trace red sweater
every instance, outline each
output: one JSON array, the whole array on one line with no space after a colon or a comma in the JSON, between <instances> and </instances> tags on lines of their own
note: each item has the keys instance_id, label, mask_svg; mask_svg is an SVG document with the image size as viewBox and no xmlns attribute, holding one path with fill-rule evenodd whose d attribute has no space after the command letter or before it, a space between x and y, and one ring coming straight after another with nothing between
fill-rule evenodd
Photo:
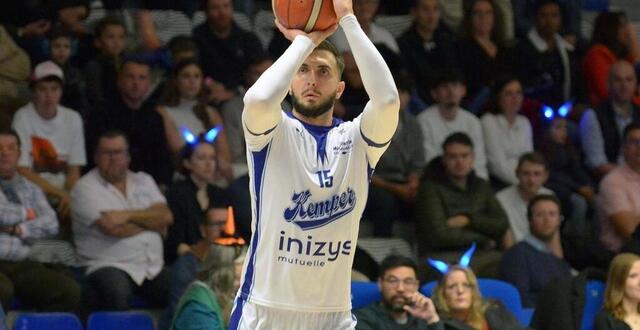
<instances>
[{"instance_id":1,"label":"red sweater","mask_svg":"<svg viewBox=\"0 0 640 330\"><path fill-rule=\"evenodd\" d=\"M596 44L589 49L584 58L582 64L583 75L587 85L587 89L589 100L591 105L596 106L603 102L607 99L609 94L608 89L608 76L610 68L612 65L620 60L609 48L601 44ZM640 104L640 97L636 96L633 103ZM628 58L623 60L625 60L633 64L632 60Z\"/></svg>"}]
</instances>

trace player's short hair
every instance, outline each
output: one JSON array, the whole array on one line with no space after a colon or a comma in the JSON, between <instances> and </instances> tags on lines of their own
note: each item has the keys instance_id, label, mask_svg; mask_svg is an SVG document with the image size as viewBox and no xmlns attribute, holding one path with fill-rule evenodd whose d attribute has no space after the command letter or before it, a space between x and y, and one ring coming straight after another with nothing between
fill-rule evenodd
<instances>
[{"instance_id":1,"label":"player's short hair","mask_svg":"<svg viewBox=\"0 0 640 330\"><path fill-rule=\"evenodd\" d=\"M394 255L389 255L382 261L380 266L379 273L379 278L383 279L387 271L400 267L407 267L413 269L413 270L417 278L417 266L414 260L410 258L404 256Z\"/></svg>"},{"instance_id":2,"label":"player's short hair","mask_svg":"<svg viewBox=\"0 0 640 330\"><path fill-rule=\"evenodd\" d=\"M342 76L345 66L344 59L340 51L330 42L326 40L324 40L317 46L316 46L314 50L324 50L329 52L334 55L338 68L339 72L339 76Z\"/></svg>"}]
</instances>

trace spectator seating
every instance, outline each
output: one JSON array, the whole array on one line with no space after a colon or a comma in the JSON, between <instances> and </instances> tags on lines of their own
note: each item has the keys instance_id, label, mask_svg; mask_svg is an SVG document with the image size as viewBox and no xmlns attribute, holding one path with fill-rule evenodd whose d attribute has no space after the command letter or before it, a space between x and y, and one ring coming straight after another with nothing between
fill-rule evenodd
<instances>
[{"instance_id":1,"label":"spectator seating","mask_svg":"<svg viewBox=\"0 0 640 330\"><path fill-rule=\"evenodd\" d=\"M82 330L83 328L81 323L78 317L71 313L21 313L16 319L13 324L13 330Z\"/></svg>"},{"instance_id":2,"label":"spectator seating","mask_svg":"<svg viewBox=\"0 0 640 330\"><path fill-rule=\"evenodd\" d=\"M95 312L90 315L88 321L87 330L99 330L122 329L150 330L154 330L154 325L151 317L144 313L131 311L121 312L110 312Z\"/></svg>"},{"instance_id":3,"label":"spectator seating","mask_svg":"<svg viewBox=\"0 0 640 330\"><path fill-rule=\"evenodd\" d=\"M496 299L500 301L505 305L524 326L529 325L534 310L530 308L522 308L521 299L518 289L509 283L495 279L479 278L478 283L480 291L483 297ZM437 284L435 280L424 285L420 290L425 296L431 296Z\"/></svg>"},{"instance_id":4,"label":"spectator seating","mask_svg":"<svg viewBox=\"0 0 640 330\"><path fill-rule=\"evenodd\" d=\"M414 259L414 253L406 240L399 238L362 238L358 240L358 247L365 251L379 264L386 257L390 255L398 255Z\"/></svg>"},{"instance_id":5,"label":"spectator seating","mask_svg":"<svg viewBox=\"0 0 640 330\"><path fill-rule=\"evenodd\" d=\"M605 283L601 281L592 280L587 282L585 296L585 303L582 315L581 326L581 330L593 330L595 323L595 317L602 307L603 304L605 287L606 287Z\"/></svg>"},{"instance_id":6,"label":"spectator seating","mask_svg":"<svg viewBox=\"0 0 640 330\"><path fill-rule=\"evenodd\" d=\"M361 308L373 303L380 301L382 298L379 288L376 282L364 282L352 281L351 284L351 291L352 309L356 309Z\"/></svg>"}]
</instances>

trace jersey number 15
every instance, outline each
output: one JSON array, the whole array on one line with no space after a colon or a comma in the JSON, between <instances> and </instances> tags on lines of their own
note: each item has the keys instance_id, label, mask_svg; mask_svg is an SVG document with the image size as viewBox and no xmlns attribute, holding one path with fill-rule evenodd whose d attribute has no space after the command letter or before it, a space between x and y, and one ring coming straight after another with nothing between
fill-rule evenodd
<instances>
[{"instance_id":1,"label":"jersey number 15","mask_svg":"<svg viewBox=\"0 0 640 330\"><path fill-rule=\"evenodd\" d=\"M332 187L333 183L333 176L329 175L330 171L328 170L323 170L325 171L320 171L316 172L317 177L318 175L319 183L321 188L328 188Z\"/></svg>"}]
</instances>

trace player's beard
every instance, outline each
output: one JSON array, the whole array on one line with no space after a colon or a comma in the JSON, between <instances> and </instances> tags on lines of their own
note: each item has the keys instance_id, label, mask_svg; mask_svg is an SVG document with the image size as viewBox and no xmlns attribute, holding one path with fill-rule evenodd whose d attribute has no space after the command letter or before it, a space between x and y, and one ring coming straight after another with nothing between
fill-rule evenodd
<instances>
[{"instance_id":1,"label":"player's beard","mask_svg":"<svg viewBox=\"0 0 640 330\"><path fill-rule=\"evenodd\" d=\"M328 99L324 101L315 105L310 105L312 106L302 104L295 94L291 93L291 97L293 109L302 115L309 118L316 118L324 114L333 108L335 101L336 95L335 91Z\"/></svg>"}]
</instances>

